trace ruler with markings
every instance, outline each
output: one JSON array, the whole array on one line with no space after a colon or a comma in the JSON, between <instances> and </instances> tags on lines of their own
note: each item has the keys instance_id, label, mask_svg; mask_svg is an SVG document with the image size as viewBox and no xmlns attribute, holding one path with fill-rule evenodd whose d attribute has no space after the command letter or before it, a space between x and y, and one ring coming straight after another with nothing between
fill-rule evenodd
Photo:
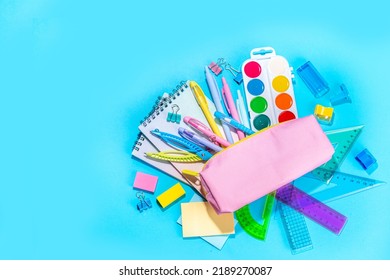
<instances>
[{"instance_id":1,"label":"ruler with markings","mask_svg":"<svg viewBox=\"0 0 390 280\"><path fill-rule=\"evenodd\" d=\"M352 146L361 132L363 126L358 126L325 132L328 138L335 148L335 152L331 159L319 168L316 169L311 173L315 178L327 183L327 185L331 181L340 165L346 157ZM289 242L293 254L306 251L312 248L310 235L307 228L303 215L301 213L295 212L290 208L283 211L283 206L276 207L280 212L281 216ZM347 196L351 194L371 188L379 184L372 182L367 182L367 185L363 184L360 185L355 183L358 181L363 181L348 178L350 182L355 184L350 184L348 190L345 188L328 188L325 190L318 192L314 197L322 201L328 201ZM336 181L341 184L340 175L338 172L336 178L332 183ZM301 243L295 242L295 240L305 240ZM278 203L278 205L282 205L284 203ZM344 175L342 179L346 178Z\"/></svg>"},{"instance_id":2,"label":"ruler with markings","mask_svg":"<svg viewBox=\"0 0 390 280\"><path fill-rule=\"evenodd\" d=\"M368 190L386 184L386 182L335 171L329 185L323 182L320 177L324 178L328 176L327 174L322 174L330 171L319 168L314 171L309 173L293 182L300 189L308 193L315 198L323 202L329 202ZM276 208L279 212L285 229L292 253L295 254L304 252L313 248L311 241L310 234L307 228L303 214L293 209L281 202L277 202L277 206ZM310 182L320 182L314 186ZM313 179L316 181L310 180L309 181L305 178Z\"/></svg>"},{"instance_id":3,"label":"ruler with markings","mask_svg":"<svg viewBox=\"0 0 390 280\"><path fill-rule=\"evenodd\" d=\"M353 127L335 130L325 132L329 140L335 147L335 152L330 160L320 167L329 171L326 173L321 173L318 175L319 179L323 180L324 182L329 183L333 176L333 175L346 157L352 146L360 134L364 126L357 126Z\"/></svg>"},{"instance_id":4,"label":"ruler with markings","mask_svg":"<svg viewBox=\"0 0 390 280\"><path fill-rule=\"evenodd\" d=\"M253 237L261 240L265 240L268 231L269 225L271 219L273 207L275 200L275 192L274 192L267 195L262 215L263 223L261 224L253 218L251 214L249 205L244 206L235 212L238 221L240 225L247 233Z\"/></svg>"},{"instance_id":5,"label":"ruler with markings","mask_svg":"<svg viewBox=\"0 0 390 280\"><path fill-rule=\"evenodd\" d=\"M320 187L313 189L308 184L304 185L299 185L298 188L308 193L312 196L318 200L322 202L329 202L355 194L364 191L386 184L386 182L345 173L336 171L334 172L330 183L335 185L334 186L326 185L324 189ZM314 179L319 180L318 178L325 178L329 176L329 171L325 169L319 168L305 175L305 177ZM323 187L323 183L321 186Z\"/></svg>"},{"instance_id":6,"label":"ruler with markings","mask_svg":"<svg viewBox=\"0 0 390 280\"><path fill-rule=\"evenodd\" d=\"M297 188L291 184L289 184L277 190L276 198L282 202L288 205L322 226L336 234L340 234L345 225L347 221L347 217L333 209L311 196Z\"/></svg>"},{"instance_id":7,"label":"ruler with markings","mask_svg":"<svg viewBox=\"0 0 390 280\"><path fill-rule=\"evenodd\" d=\"M309 232L306 224L304 216L299 212L290 207L282 202L277 202L278 208L287 237L290 247L292 254L296 254L304 252L312 249L313 247Z\"/></svg>"}]
</instances>

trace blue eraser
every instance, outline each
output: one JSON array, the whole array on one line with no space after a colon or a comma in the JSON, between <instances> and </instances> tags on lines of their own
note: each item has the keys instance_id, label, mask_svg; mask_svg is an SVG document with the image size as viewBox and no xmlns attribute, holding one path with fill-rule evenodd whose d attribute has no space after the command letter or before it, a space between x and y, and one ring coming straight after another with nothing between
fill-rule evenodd
<instances>
[{"instance_id":1,"label":"blue eraser","mask_svg":"<svg viewBox=\"0 0 390 280\"><path fill-rule=\"evenodd\" d=\"M355 158L362 166L366 171L376 165L377 162L374 156L366 149L365 149L359 153Z\"/></svg>"},{"instance_id":2,"label":"blue eraser","mask_svg":"<svg viewBox=\"0 0 390 280\"><path fill-rule=\"evenodd\" d=\"M307 62L298 68L297 71L298 74L315 97L316 98L318 98L326 94L330 89L327 82L325 80L310 61L307 61Z\"/></svg>"}]
</instances>

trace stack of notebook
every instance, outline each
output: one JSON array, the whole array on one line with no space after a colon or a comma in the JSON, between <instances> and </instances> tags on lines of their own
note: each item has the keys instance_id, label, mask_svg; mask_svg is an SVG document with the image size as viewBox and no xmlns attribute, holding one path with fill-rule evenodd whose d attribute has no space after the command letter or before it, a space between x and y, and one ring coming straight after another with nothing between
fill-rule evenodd
<instances>
[{"instance_id":1,"label":"stack of notebook","mask_svg":"<svg viewBox=\"0 0 390 280\"><path fill-rule=\"evenodd\" d=\"M180 84L176 88L171 94L164 93L164 94L150 113L144 119L139 126L140 133L133 149L132 155L177 179L191 186L202 195L199 182L183 175L182 170L186 169L198 172L202 170L204 163L202 162L185 163L162 161L147 157L144 153L172 150L174 149L157 137L153 136L150 132L156 129L179 136L178 131L178 127L183 127L188 128L186 124L182 121L178 123L167 121L168 113L172 113L179 108L178 114L181 114L181 120L186 116L192 117L207 125L207 121L201 109L197 103L187 81ZM207 98L210 112L214 115L215 109L215 105ZM233 138L237 139L237 135L233 134ZM220 127L220 122L216 124Z\"/></svg>"}]
</instances>

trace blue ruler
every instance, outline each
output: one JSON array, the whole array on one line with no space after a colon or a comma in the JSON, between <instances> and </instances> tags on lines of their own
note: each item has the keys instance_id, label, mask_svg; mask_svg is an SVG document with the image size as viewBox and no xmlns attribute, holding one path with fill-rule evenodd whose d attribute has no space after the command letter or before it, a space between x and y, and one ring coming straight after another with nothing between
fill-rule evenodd
<instances>
[{"instance_id":1,"label":"blue ruler","mask_svg":"<svg viewBox=\"0 0 390 280\"><path fill-rule=\"evenodd\" d=\"M304 216L299 212L293 209L287 205L281 202L278 202L278 208L287 237L290 247L292 254L296 254L304 252L312 249L313 247L311 239L310 234L307 227Z\"/></svg>"},{"instance_id":2,"label":"blue ruler","mask_svg":"<svg viewBox=\"0 0 390 280\"><path fill-rule=\"evenodd\" d=\"M298 188L308 193L315 198L323 202L328 202L336 200L386 184L386 182L374 179L362 177L337 171L331 171L321 168L317 168L316 170L305 175L294 182ZM295 254L304 252L313 248L311 241L310 234L307 228L304 216L298 212L281 202L277 202L277 209L280 213L292 253ZM333 173L329 184L325 184L321 178L329 178L329 172ZM309 184L314 182L314 184Z\"/></svg>"},{"instance_id":3,"label":"blue ruler","mask_svg":"<svg viewBox=\"0 0 390 280\"><path fill-rule=\"evenodd\" d=\"M308 193L315 198L323 202L328 202L336 200L342 198L386 184L386 182L345 173L336 171L332 173L332 178L329 185L324 184L320 184L317 188L310 187L309 183L300 185L298 179L297 187L302 190ZM326 169L319 168L305 175L304 177L320 180L322 180L317 178L325 178L329 176L329 172L331 172Z\"/></svg>"}]
</instances>

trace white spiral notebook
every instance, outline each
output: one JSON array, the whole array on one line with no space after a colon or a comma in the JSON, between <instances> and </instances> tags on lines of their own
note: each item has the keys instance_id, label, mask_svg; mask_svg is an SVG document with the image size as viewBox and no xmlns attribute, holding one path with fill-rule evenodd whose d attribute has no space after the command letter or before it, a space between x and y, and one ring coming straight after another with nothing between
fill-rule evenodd
<instances>
[{"instance_id":1,"label":"white spiral notebook","mask_svg":"<svg viewBox=\"0 0 390 280\"><path fill-rule=\"evenodd\" d=\"M132 149L132 155L137 158L163 172L183 182L183 183L190 184L170 162L157 161L145 156L145 152L158 152L157 148L151 143L146 136L139 132L139 133ZM142 123L152 114L153 114L157 107L161 106L163 104L162 101L169 97L169 93L165 93L160 97L159 97L153 107L151 112L140 122Z\"/></svg>"},{"instance_id":2,"label":"white spiral notebook","mask_svg":"<svg viewBox=\"0 0 390 280\"><path fill-rule=\"evenodd\" d=\"M204 166L204 162L184 163L172 162L170 167L169 163L152 159L145 156L145 152L152 152L172 150L173 148L158 138L153 135L149 132L155 129L179 136L178 131L179 126L190 129L183 121L184 116L190 116L197 119L207 125L208 123L201 109L195 99L187 81L180 84L176 88L169 96L165 94L157 104L152 112L144 119L139 128L142 134L143 140L139 138L134 147L132 155L163 171L179 180L191 185L200 193L202 193L198 181L190 181L182 175L182 170L187 169L200 172ZM168 113L172 112L172 105L176 105L180 108L178 112L181 116L181 120L180 124L167 121ZM213 115L216 110L214 104L207 98L210 111ZM232 132L234 141L238 139L236 134ZM223 131L220 123L216 121L221 131Z\"/></svg>"}]
</instances>

